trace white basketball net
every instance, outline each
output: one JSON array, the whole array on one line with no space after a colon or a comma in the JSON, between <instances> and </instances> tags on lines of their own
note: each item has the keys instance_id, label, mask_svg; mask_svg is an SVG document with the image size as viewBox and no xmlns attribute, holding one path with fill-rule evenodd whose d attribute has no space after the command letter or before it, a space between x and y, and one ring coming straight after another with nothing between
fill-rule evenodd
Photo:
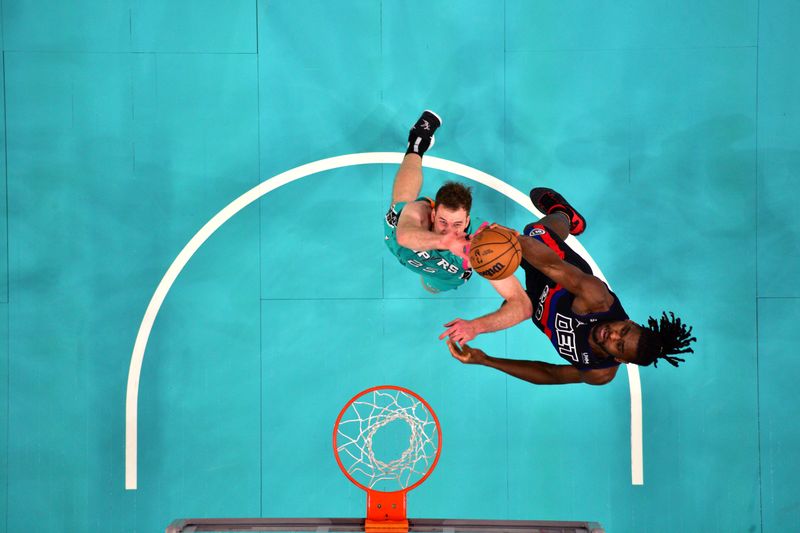
<instances>
[{"instance_id":1,"label":"white basketball net","mask_svg":"<svg viewBox=\"0 0 800 533\"><path fill-rule=\"evenodd\" d=\"M354 479L370 489L388 491L405 489L420 480L428 471L435 459L439 443L439 435L434 417L419 399L405 392L392 389L378 389L358 398L345 411L337 428L337 453L345 469ZM410 431L408 447L398 458L385 462L377 458L373 450L373 438L380 429L395 421L408 423Z\"/></svg>"}]
</instances>

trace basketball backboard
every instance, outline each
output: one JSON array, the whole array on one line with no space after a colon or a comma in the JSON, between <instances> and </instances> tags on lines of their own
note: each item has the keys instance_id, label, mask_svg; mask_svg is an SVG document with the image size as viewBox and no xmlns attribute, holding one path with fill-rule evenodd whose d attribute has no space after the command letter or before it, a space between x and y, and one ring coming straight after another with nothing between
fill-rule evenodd
<instances>
[{"instance_id":1,"label":"basketball backboard","mask_svg":"<svg viewBox=\"0 0 800 533\"><path fill-rule=\"evenodd\" d=\"M262 532L279 532L283 533L312 531L324 533L329 532L350 533L365 532L365 518L334 518L322 519L306 518L302 519L280 518L226 519L207 519L179 519L172 522L166 529L166 533L227 532L243 531ZM599 524L592 522L520 521L484 520L418 519L408 519L408 532L446 533L605 533Z\"/></svg>"}]
</instances>

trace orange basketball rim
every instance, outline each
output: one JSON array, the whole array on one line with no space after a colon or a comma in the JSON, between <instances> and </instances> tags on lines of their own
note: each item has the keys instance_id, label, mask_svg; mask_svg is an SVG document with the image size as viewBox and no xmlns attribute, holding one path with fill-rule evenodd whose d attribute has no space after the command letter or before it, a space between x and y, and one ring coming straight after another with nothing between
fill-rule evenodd
<instances>
[{"instance_id":1,"label":"orange basketball rim","mask_svg":"<svg viewBox=\"0 0 800 533\"><path fill-rule=\"evenodd\" d=\"M406 494L425 481L435 468L441 454L442 434L438 418L432 408L422 397L405 388L391 385L384 385L370 388L357 394L341 409L333 430L333 448L338 465L349 480L367 493L367 508L365 528L370 533L408 531ZM408 437L408 447L395 458L382 457L382 452L376 448L375 437L379 431L389 432L389 427L404 430Z\"/></svg>"}]
</instances>

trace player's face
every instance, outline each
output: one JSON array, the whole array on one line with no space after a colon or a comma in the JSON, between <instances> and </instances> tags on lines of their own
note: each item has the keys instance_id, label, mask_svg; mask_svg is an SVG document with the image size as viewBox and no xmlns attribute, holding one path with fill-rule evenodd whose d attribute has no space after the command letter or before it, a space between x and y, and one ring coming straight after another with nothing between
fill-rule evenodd
<instances>
[{"instance_id":1,"label":"player's face","mask_svg":"<svg viewBox=\"0 0 800 533\"><path fill-rule=\"evenodd\" d=\"M622 320L624 321L605 322L594 326L590 332L590 337L594 349L598 348L608 356L613 357L620 362L627 362L635 359L637 346L641 335L641 329L639 325L630 320Z\"/></svg>"},{"instance_id":2,"label":"player's face","mask_svg":"<svg viewBox=\"0 0 800 533\"><path fill-rule=\"evenodd\" d=\"M469 214L463 209L451 210L444 206L438 206L432 211L432 215L433 232L444 235L448 233L461 234L465 232L469 222Z\"/></svg>"}]
</instances>

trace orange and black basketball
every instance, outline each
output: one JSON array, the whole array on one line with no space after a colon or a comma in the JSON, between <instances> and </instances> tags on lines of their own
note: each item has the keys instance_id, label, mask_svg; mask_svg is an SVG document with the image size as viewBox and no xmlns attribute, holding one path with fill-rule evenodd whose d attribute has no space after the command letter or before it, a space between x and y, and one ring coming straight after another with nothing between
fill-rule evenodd
<instances>
[{"instance_id":1,"label":"orange and black basketball","mask_svg":"<svg viewBox=\"0 0 800 533\"><path fill-rule=\"evenodd\" d=\"M521 246L515 234L506 228L500 227L489 227L476 234L471 240L469 252L469 258L472 268L482 276L491 280L500 280L512 275L520 264L522 256Z\"/></svg>"}]
</instances>

